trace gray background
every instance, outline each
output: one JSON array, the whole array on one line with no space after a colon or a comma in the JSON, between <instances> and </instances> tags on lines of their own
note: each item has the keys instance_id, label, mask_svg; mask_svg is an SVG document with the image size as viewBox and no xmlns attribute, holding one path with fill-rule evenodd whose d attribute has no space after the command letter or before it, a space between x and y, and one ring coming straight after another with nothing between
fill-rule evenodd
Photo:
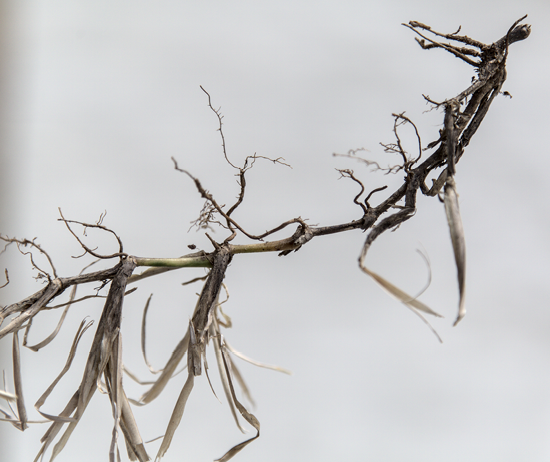
<instances>
[{"instance_id":1,"label":"gray background","mask_svg":"<svg viewBox=\"0 0 550 462\"><path fill-rule=\"evenodd\" d=\"M422 51L402 22L419 20L445 33L463 26L463 34L488 43L500 38L515 20L527 13L532 37L511 47L506 87L514 99L499 97L458 167L457 180L468 249L467 317L452 329L457 307L456 272L442 204L436 199L419 198L417 215L394 233L384 234L371 249L368 266L414 295L425 285L429 273L415 249L426 249L434 276L421 300L446 317L432 321L445 342L441 345L420 320L359 271L356 261L365 235L358 231L317 239L284 259L273 254L236 256L226 278L232 298L224 307L235 323L225 336L235 348L254 358L293 370L292 377L239 363L258 405L253 411L262 424L262 436L237 456L240 461L320 460L381 461L550 461L548 233L549 158L547 146L550 2L544 1L280 1L275 2L5 1L1 4L2 45L0 194L1 233L37 239L50 252L61 276L75 275L86 262L70 258L81 250L57 218L59 206L68 218L94 223L106 209L105 224L121 235L127 252L140 256L180 256L190 243L208 251L212 248L203 233L187 230L203 204L189 178L173 170L172 155L224 204L231 204L238 191L234 172L223 161L216 121L199 86L204 85L223 112L228 154L239 165L246 155L283 156L293 169L259 161L248 176L248 195L236 217L247 230L257 234L297 215L323 226L357 219L361 212L352 202L357 186L339 177L334 168L353 168L369 190L387 184L391 190L401 183L403 175L385 176L332 154L364 146L367 157L391 166L399 160L382 152L379 142L392 142L392 113L405 111L419 126L425 144L435 139L443 118L440 111L428 112L421 93L442 101L468 86L473 69L440 50ZM200 287L179 284L204 273L203 269L185 269L145 281L125 302L124 333L126 367L149 380L139 352L139 322L146 298L154 292L149 325L150 362L160 368L185 330ZM243 439L224 404L217 403L204 377L199 379L165 461L212 460ZM86 316L98 321L102 303L94 300L72 307L61 336L39 353L23 350L24 391L31 418L39 419L31 406L62 368L77 325ZM97 394L59 460L106 461L112 422L108 398ZM162 435L185 376L175 377L161 398L135 412L145 441ZM1 460L30 461L38 451L45 425L33 425L23 434L8 424L0 425ZM1 258L13 282L1 292L1 304L11 303L39 289L27 259L12 249ZM93 329L83 338L73 369L42 409L58 413L79 384ZM37 343L53 329L59 313L45 313L31 332L29 343ZM117 249L111 238L90 231L88 242L106 253ZM0 341L2 367L11 380L10 337ZM126 378L128 394L137 399L144 389ZM412 154L417 151L413 134L404 130L403 139ZM222 399L213 357L209 352L214 387ZM154 457L159 441L146 446Z\"/></svg>"}]
</instances>

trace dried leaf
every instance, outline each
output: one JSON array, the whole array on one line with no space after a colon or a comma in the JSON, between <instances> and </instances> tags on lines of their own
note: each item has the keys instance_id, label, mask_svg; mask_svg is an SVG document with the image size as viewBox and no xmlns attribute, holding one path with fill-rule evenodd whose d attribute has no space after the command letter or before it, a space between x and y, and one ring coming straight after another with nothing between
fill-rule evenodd
<instances>
[{"instance_id":1,"label":"dried leaf","mask_svg":"<svg viewBox=\"0 0 550 462\"><path fill-rule=\"evenodd\" d=\"M152 387L139 398L139 403L143 405L148 403L155 399L163 390L172 377L175 370L181 361L187 351L189 343L189 332L187 331L184 337L178 344L172 353L167 363L164 367L160 376L154 383Z\"/></svg>"},{"instance_id":2,"label":"dried leaf","mask_svg":"<svg viewBox=\"0 0 550 462\"><path fill-rule=\"evenodd\" d=\"M226 398L231 412L237 426L242 433L247 432L241 425L238 418L235 405L233 401L229 382L230 380L225 367L224 362L221 343L222 339L218 323L216 317L214 317L213 322L211 326L214 349L220 377Z\"/></svg>"},{"instance_id":3,"label":"dried leaf","mask_svg":"<svg viewBox=\"0 0 550 462\"><path fill-rule=\"evenodd\" d=\"M64 310L57 325L55 329L47 338L35 345L29 346L27 344L27 339L28 333L32 324L32 319L28 324L24 334L23 345L33 351L37 351L47 345L53 340L54 340L60 330L62 326L69 308L71 304L69 303ZM74 294L76 286L75 284L73 291Z\"/></svg>"},{"instance_id":4,"label":"dried leaf","mask_svg":"<svg viewBox=\"0 0 550 462\"><path fill-rule=\"evenodd\" d=\"M63 287L62 282L58 279L53 279L47 286L36 294L16 304L8 306L4 311L3 316L6 317L12 312L17 310L20 305L25 305L27 302L32 300L32 304L21 313L9 322L4 328L0 329L0 338L1 338L10 333L20 329L25 322L31 319L46 306L49 301L58 295L62 291Z\"/></svg>"},{"instance_id":5,"label":"dried leaf","mask_svg":"<svg viewBox=\"0 0 550 462\"><path fill-rule=\"evenodd\" d=\"M119 397L122 395L122 343L120 331L118 330L115 335L113 340L111 352L104 374L112 409L114 422L111 442L109 454L109 458L110 462L115 462L115 454L120 461L120 456L117 442L122 412L122 408Z\"/></svg>"},{"instance_id":6,"label":"dried leaf","mask_svg":"<svg viewBox=\"0 0 550 462\"><path fill-rule=\"evenodd\" d=\"M148 298L145 306L142 319L141 332L141 344L142 354L145 362L151 373L156 374L163 371L161 370L156 370L152 367L147 359L146 352L146 320L149 307L151 299L153 294L151 294Z\"/></svg>"},{"instance_id":7,"label":"dried leaf","mask_svg":"<svg viewBox=\"0 0 550 462\"><path fill-rule=\"evenodd\" d=\"M121 428L124 434L128 454L131 460L138 460L142 462L150 460L150 459L146 451L128 399L123 389L119 398L121 402L122 411Z\"/></svg>"},{"instance_id":8,"label":"dried leaf","mask_svg":"<svg viewBox=\"0 0 550 462\"><path fill-rule=\"evenodd\" d=\"M13 344L12 348L13 364L14 386L15 390L16 400L19 422L16 426L19 429L23 431L28 428L27 421L27 415L24 400L22 386L19 341L18 338L18 332L17 330L13 332Z\"/></svg>"},{"instance_id":9,"label":"dried leaf","mask_svg":"<svg viewBox=\"0 0 550 462\"><path fill-rule=\"evenodd\" d=\"M206 374L207 380L208 382L212 392L217 400L221 403L221 401L218 397L211 382L208 372L209 369L207 359L205 354L203 357L205 376Z\"/></svg>"},{"instance_id":10,"label":"dried leaf","mask_svg":"<svg viewBox=\"0 0 550 462\"><path fill-rule=\"evenodd\" d=\"M271 365L259 362L248 357L233 348L225 341L225 345L229 351L239 358L256 366L269 369L287 374L288 375L292 375L292 372L279 366Z\"/></svg>"},{"instance_id":11,"label":"dried leaf","mask_svg":"<svg viewBox=\"0 0 550 462\"><path fill-rule=\"evenodd\" d=\"M423 321L430 329L442 344L442 339L431 325L421 313L421 311L437 317L442 317L426 305L412 297L382 277L370 270L360 261L360 267L364 272L370 276L385 290L404 304L423 320Z\"/></svg>"},{"instance_id":12,"label":"dried leaf","mask_svg":"<svg viewBox=\"0 0 550 462\"><path fill-rule=\"evenodd\" d=\"M91 327L94 321L90 321L86 324L84 319L78 328L69 353L65 366L53 382L37 401L34 406L41 415L50 420L58 422L71 422L76 420L74 418L62 416L56 416L42 412L40 409L41 407L62 378L70 368L76 352L78 344L86 330Z\"/></svg>"},{"instance_id":13,"label":"dried leaf","mask_svg":"<svg viewBox=\"0 0 550 462\"><path fill-rule=\"evenodd\" d=\"M106 302L91 346L81 384L60 416L69 416L74 412L75 421L69 423L65 431L53 449L51 458L52 462L58 454L62 451L83 414L100 382L100 378L110 361L114 361L110 368L122 369L112 357L113 345L117 340L120 329L124 296L127 281L136 265L135 260L129 257L121 262L117 267L116 273L112 280ZM44 452L46 448L53 440L63 424L59 422L53 422L51 426L42 439L44 444L37 458Z\"/></svg>"},{"instance_id":14,"label":"dried leaf","mask_svg":"<svg viewBox=\"0 0 550 462\"><path fill-rule=\"evenodd\" d=\"M181 361L186 352L188 352L188 348L190 340L190 333L188 329L185 335L181 341L177 345L167 363L162 370L162 373L152 387L140 397L139 402L134 402L134 404L144 405L155 399L164 389L170 379L174 376L174 372ZM199 297L195 307L193 317L199 309L199 303L202 297ZM203 287L201 294L205 291L206 283Z\"/></svg>"},{"instance_id":15,"label":"dried leaf","mask_svg":"<svg viewBox=\"0 0 550 462\"><path fill-rule=\"evenodd\" d=\"M32 324L32 318L26 330L24 338L23 345L32 350L37 351L47 345L54 340L61 328L66 317L67 313L69 309L72 305L75 300L78 284L76 284L72 287L69 299L69 301L65 304L66 306L58 323L54 331L45 339L41 342L35 345L31 346L27 346L27 336L29 331ZM100 260L97 260L87 265L80 271L79 276L87 269L92 266ZM88 298L97 297L94 295L92 296L86 296L78 301L84 300Z\"/></svg>"},{"instance_id":16,"label":"dried leaf","mask_svg":"<svg viewBox=\"0 0 550 462\"><path fill-rule=\"evenodd\" d=\"M416 310L418 310L437 317L442 317L441 315L434 311L426 305L413 297L404 292L400 289L376 273L370 270L363 265L361 265L361 269L375 280L381 287L398 300L408 306Z\"/></svg>"},{"instance_id":17,"label":"dried leaf","mask_svg":"<svg viewBox=\"0 0 550 462\"><path fill-rule=\"evenodd\" d=\"M141 380L138 376L131 371L124 365L123 366L123 370L129 378L133 380L135 382L141 385L151 385L155 383L155 381L154 380L150 381ZM129 400L132 402L135 400Z\"/></svg>"},{"instance_id":18,"label":"dried leaf","mask_svg":"<svg viewBox=\"0 0 550 462\"><path fill-rule=\"evenodd\" d=\"M175 432L181 421L185 408L186 403L194 386L194 373L195 369L194 358L195 354L192 354L192 350L195 345L191 342L193 338L189 337L188 356L188 377L181 391L173 411L162 442L156 457L154 461L159 461L164 456L170 445ZM195 330L190 325L189 330Z\"/></svg>"},{"instance_id":19,"label":"dried leaf","mask_svg":"<svg viewBox=\"0 0 550 462\"><path fill-rule=\"evenodd\" d=\"M237 367L232 360L231 361L230 367L233 375L242 391L245 397L253 408L255 408L256 404L244 379L242 375ZM230 359L232 358L229 356Z\"/></svg>"},{"instance_id":20,"label":"dried leaf","mask_svg":"<svg viewBox=\"0 0 550 462\"><path fill-rule=\"evenodd\" d=\"M1 390L0 391L0 397L9 401L16 401L17 397L17 396L11 393Z\"/></svg>"},{"instance_id":21,"label":"dried leaf","mask_svg":"<svg viewBox=\"0 0 550 462\"><path fill-rule=\"evenodd\" d=\"M222 343L222 354L227 375L229 378L229 384L232 397L235 404L244 419L257 430L257 435L235 446L228 451L221 458L216 460L215 462L226 462L229 460L249 444L260 436L260 423L254 415L248 412L244 406L237 400L231 378L230 360L228 354L225 350L225 347Z\"/></svg>"},{"instance_id":22,"label":"dried leaf","mask_svg":"<svg viewBox=\"0 0 550 462\"><path fill-rule=\"evenodd\" d=\"M52 424L40 440L43 444L34 461L37 462L40 457L41 459L50 445L55 439L57 435L62 428L63 422L56 421L52 423ZM79 391L77 390L61 413L60 412L59 417L69 417L73 413L77 406L79 395ZM51 459L53 461L53 455Z\"/></svg>"},{"instance_id":23,"label":"dried leaf","mask_svg":"<svg viewBox=\"0 0 550 462\"><path fill-rule=\"evenodd\" d=\"M454 323L455 326L466 314L465 303L465 276L466 264L465 237L459 209L458 198L455 181L453 177L449 176L445 185L444 204L450 231L453 248L457 269L457 274L459 290L459 307L457 319Z\"/></svg>"}]
</instances>

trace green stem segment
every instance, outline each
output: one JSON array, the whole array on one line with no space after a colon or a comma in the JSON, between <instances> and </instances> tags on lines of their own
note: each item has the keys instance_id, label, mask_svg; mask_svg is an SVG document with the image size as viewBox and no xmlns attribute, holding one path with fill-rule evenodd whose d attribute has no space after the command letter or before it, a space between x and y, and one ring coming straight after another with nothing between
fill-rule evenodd
<instances>
[{"instance_id":1,"label":"green stem segment","mask_svg":"<svg viewBox=\"0 0 550 462\"><path fill-rule=\"evenodd\" d=\"M184 256L177 258L156 258L134 257L137 266L174 268L185 267L212 267L211 261L212 255L204 253L200 254L196 253L195 254ZM276 251L292 250L298 247L293 238L282 239L282 240L241 245L229 245L229 253L232 255L242 253L271 252Z\"/></svg>"}]
</instances>

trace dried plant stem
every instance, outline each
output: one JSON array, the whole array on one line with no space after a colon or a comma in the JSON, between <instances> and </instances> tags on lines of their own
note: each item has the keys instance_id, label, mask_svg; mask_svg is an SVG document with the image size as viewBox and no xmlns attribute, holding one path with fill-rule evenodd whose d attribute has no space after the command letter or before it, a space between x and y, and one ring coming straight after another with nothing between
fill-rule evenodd
<instances>
[{"instance_id":1,"label":"dried plant stem","mask_svg":"<svg viewBox=\"0 0 550 462\"><path fill-rule=\"evenodd\" d=\"M200 228L219 227L228 234L221 244L206 234L213 247L211 252L201 251L175 258L153 258L130 256L123 251L122 241L115 232L102 225L104 215L94 224L65 219L60 209L61 220L86 254L105 260L116 258L118 262L109 269L65 278L59 277L49 255L33 240L0 237L6 243L2 253L11 245L30 258L32 267L46 284L42 289L21 301L0 308L0 338L13 334L12 351L15 394L0 390L0 398L16 402L17 411L3 412L5 419L23 431L28 423L24 404L18 331L26 328L23 345L37 351L54 339L69 309L74 305L97 294L75 299L76 286L92 282L100 283L98 290L111 283L91 346L80 385L59 414L47 414L39 409L71 366L79 340L92 323L82 322L76 334L64 368L35 405L37 410L52 423L41 440L43 444L35 460L41 459L66 424L65 430L53 448L51 461L62 451L98 388L106 391L112 405L113 425L109 457L112 462L119 459L118 438L122 430L130 459L144 462L149 460L129 403L144 405L154 400L164 389L187 353L187 377L168 423L156 460L164 456L172 441L194 386L194 378L208 369L205 352L209 341L213 340L218 367L225 394L237 425L241 429L238 413L256 430L256 435L230 449L217 462L226 462L260 435L260 423L237 399L233 382L234 378L251 400L246 384L229 356L229 351L251 363L285 372L289 371L252 360L226 345L221 329L231 327L230 319L222 312L219 297L225 276L234 255L275 251L284 257L317 237L356 230L367 231L358 259L360 269L380 286L422 318L436 334L423 315L440 315L369 268L366 263L369 248L380 235L405 223L415 215L418 193L431 197L444 193L444 202L456 264L459 293L457 324L465 315L466 257L464 232L460 215L455 177L458 163L506 80L506 63L510 44L526 39L530 33L530 25L519 25L523 18L513 24L501 39L487 45L464 36L436 32L423 23L412 21L404 25L422 37L416 40L424 50L443 49L475 68L476 76L464 91L440 103L424 96L429 103L444 110L444 118L438 139L423 147L418 127L403 113L394 113L393 142L382 144L384 151L398 157L399 164L383 169L376 163L356 156L365 149L350 150L345 156L363 161L367 166L385 173L404 173L403 183L375 206L371 205L373 194L385 190L386 186L367 191L359 175L348 169L339 169L341 176L353 181L359 192L351 199L358 213L355 220L327 226L310 226L300 217L287 220L258 234L250 233L231 215L245 200L247 173L259 158L287 166L282 158L270 159L255 154L246 157L242 167L237 167L228 156L220 109L215 109L208 93L208 105L217 117L225 161L237 171L239 189L235 203L227 208L208 191L199 180L173 162L176 170L189 176L205 203L195 224ZM145 362L151 372L160 374L151 386L138 401L128 399L123 387L122 336L120 332L124 297L135 289L126 291L127 285L165 272L184 267L210 268L189 323L182 325L180 340L163 368L155 371L148 362L145 348L146 316L151 298L147 301L142 322L142 349ZM53 333L37 345L27 346L26 339L34 319L40 312L65 307L60 322ZM87 246L70 225L96 229L115 235L120 249L116 253L102 254ZM413 157L407 153L400 131L403 125L412 126L416 137ZM268 241L264 239L292 225L296 226L294 233L284 239ZM51 274L37 266L32 252L43 254L49 263ZM68 302L52 305L51 301L72 287ZM231 244L238 233L251 241L244 244ZM132 275L136 266L149 267L140 274ZM438 176L431 186L425 184L430 175ZM6 269L6 282L0 288L10 283Z\"/></svg>"}]
</instances>

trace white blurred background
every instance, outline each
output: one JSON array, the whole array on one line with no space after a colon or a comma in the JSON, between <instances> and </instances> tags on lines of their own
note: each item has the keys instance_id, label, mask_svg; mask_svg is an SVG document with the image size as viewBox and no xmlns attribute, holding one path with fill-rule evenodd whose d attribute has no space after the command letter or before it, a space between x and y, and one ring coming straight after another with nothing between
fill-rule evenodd
<instances>
[{"instance_id":1,"label":"white blurred background","mask_svg":"<svg viewBox=\"0 0 550 462\"><path fill-rule=\"evenodd\" d=\"M443 117L439 111L428 112L422 93L438 101L456 95L469 84L474 69L441 50L423 51L402 23L417 19L442 32L453 32L462 24L462 33L489 44L502 37L513 22L528 12L532 36L510 48L506 89L514 98L498 97L456 170L468 252L466 318L453 329L457 306L456 272L443 207L437 199L420 197L416 217L376 241L367 259L370 268L415 295L427 281L428 269L415 250L424 248L431 262L432 284L420 299L446 318L432 321L445 343L440 343L416 316L384 293L356 267L365 235L358 231L319 238L285 258L272 254L235 256L226 277L231 297L225 308L235 324L225 335L233 347L256 359L293 370L291 377L239 362L258 406L252 410L262 424L262 435L235 458L240 461L395 461L420 462L550 460L549 207L550 184L547 180L550 158L547 145L550 5L546 0L424 1L162 1L3 1L0 5L1 48L0 233L34 239L50 253L61 276L75 275L87 261L70 258L81 253L78 244L58 220L58 206L67 218L94 223L105 210L104 224L119 233L129 254L170 258L186 254L189 243L210 252L212 246L202 232L187 231L203 204L189 178L173 170L172 155L224 204L232 203L238 191L234 172L223 160L216 120L199 85L208 90L223 114L228 156L239 165L248 154L285 158L293 169L258 161L248 175L247 198L235 216L249 232L260 233L298 215L322 226L359 219L361 210L351 202L358 189L350 180L339 180L335 168L352 168L370 190L387 184L392 192L403 178L370 172L356 161L331 156L360 146L369 150L365 156L390 166L398 162L377 144L393 142L391 113L405 111L420 129L424 144L436 139ZM200 287L179 284L206 272L201 269L183 269L145 281L124 303L124 362L134 373L150 381L138 345L142 310L149 293L154 293L148 324L149 357L160 368L184 333ZM165 461L213 460L247 437L236 429L224 400L217 402L203 376L197 383ZM98 322L102 302L92 301L73 306L58 339L39 353L22 350L25 400L32 420L40 417L31 407L62 368L76 328L85 315ZM113 422L108 398L97 394L58 461L106 461ZM161 398L134 412L145 441L161 435L186 376L175 377ZM1 257L0 271L9 268L11 284L0 292L1 305L12 303L40 289L27 259L12 248ZM47 425L32 425L24 434L6 423L0 425L1 461L33 461ZM84 336L74 366L42 410L57 414L78 386L95 326ZM58 310L38 317L29 337L31 345L48 335L59 318ZM0 341L0 360L11 387L11 337ZM89 243L105 253L117 249L111 238L89 231ZM128 394L137 399L145 389L125 378ZM223 395L210 353L211 377L219 397ZM417 151L412 132L402 132L411 154ZM160 441L146 445L153 458ZM373 198L373 204L387 196L384 191ZM212 236L222 241L227 235L218 231ZM275 237L290 236L292 228Z\"/></svg>"}]
</instances>

